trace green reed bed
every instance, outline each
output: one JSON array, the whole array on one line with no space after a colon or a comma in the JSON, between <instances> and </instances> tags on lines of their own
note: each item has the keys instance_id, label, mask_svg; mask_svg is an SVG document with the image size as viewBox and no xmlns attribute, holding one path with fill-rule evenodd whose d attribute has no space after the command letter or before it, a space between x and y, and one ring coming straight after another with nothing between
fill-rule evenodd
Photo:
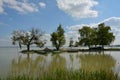
<instances>
[{"instance_id":1,"label":"green reed bed","mask_svg":"<svg viewBox=\"0 0 120 80\"><path fill-rule=\"evenodd\" d=\"M16 76L10 76L5 79L2 80L120 80L117 75L118 74L114 74L111 70L110 72L102 71L103 70L99 71L92 71L88 72L84 70L78 70L74 71L70 70L61 70L57 69L59 70L54 71L51 73L48 72L44 74L44 72L42 76L32 77L31 77L27 75L23 75L19 76L20 75Z\"/></svg>"},{"instance_id":2,"label":"green reed bed","mask_svg":"<svg viewBox=\"0 0 120 80\"><path fill-rule=\"evenodd\" d=\"M19 60L13 60L11 64L11 72L9 76L3 79L2 77L0 80L120 80L120 79L117 74L115 74L112 70L112 69L114 66L116 61L109 55L107 54L79 54L74 57L80 60L80 64L81 62L80 69L76 69L76 70L71 68L71 69L66 68L66 62L67 62L65 58L59 54L57 54L52 56L51 61L49 65L44 64L47 63L46 58L45 56L39 56L34 59L34 60L30 58L27 57L22 59L21 55L18 59ZM74 62L73 56L71 54L70 57L70 61Z\"/></svg>"},{"instance_id":3,"label":"green reed bed","mask_svg":"<svg viewBox=\"0 0 120 80\"><path fill-rule=\"evenodd\" d=\"M116 60L114 60L114 58L108 54L83 54L85 55L81 55L77 56L80 58L81 65L81 69L83 69L89 71L95 71L102 70L107 71L111 70L114 66L116 62Z\"/></svg>"}]
</instances>

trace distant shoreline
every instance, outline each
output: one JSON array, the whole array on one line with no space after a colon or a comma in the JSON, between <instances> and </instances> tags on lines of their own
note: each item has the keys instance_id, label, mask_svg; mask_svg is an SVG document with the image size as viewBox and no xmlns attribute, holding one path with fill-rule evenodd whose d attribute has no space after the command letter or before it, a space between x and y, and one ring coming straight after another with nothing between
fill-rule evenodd
<instances>
[{"instance_id":1,"label":"distant shoreline","mask_svg":"<svg viewBox=\"0 0 120 80\"><path fill-rule=\"evenodd\" d=\"M107 47L109 48L105 47L105 49L97 49L93 50L95 49L91 50L90 50L86 47L63 47L58 51L63 52L90 52L103 51L120 51L120 47ZM57 50L53 49L55 48L50 46L47 47L39 48L35 46L31 46L31 48L30 53L32 51L33 52L37 52L42 51L43 52L45 48L47 48L51 50L52 51L46 51L49 52L53 52ZM19 46L0 46L0 48L19 48ZM27 52L25 49L26 48L24 45L22 49L20 49L21 51L22 53L22 51Z\"/></svg>"},{"instance_id":2,"label":"distant shoreline","mask_svg":"<svg viewBox=\"0 0 120 80\"><path fill-rule=\"evenodd\" d=\"M98 52L111 51L120 51L120 48L111 48L107 49L100 50L96 50L82 49L68 49L62 50L62 49L58 51L54 50L30 50L29 52L26 50L19 51L24 54L28 53L33 54L35 53L40 54L44 54L42 55L46 54L51 53L55 54L65 52L71 53L78 52Z\"/></svg>"}]
</instances>

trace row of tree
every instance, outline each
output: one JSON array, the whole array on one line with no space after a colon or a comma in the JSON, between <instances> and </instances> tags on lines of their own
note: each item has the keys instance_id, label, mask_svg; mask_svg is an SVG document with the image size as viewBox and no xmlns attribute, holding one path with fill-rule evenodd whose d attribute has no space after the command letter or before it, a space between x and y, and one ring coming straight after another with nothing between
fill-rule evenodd
<instances>
[{"instance_id":1,"label":"row of tree","mask_svg":"<svg viewBox=\"0 0 120 80\"><path fill-rule=\"evenodd\" d=\"M106 26L104 25L106 24L103 23L99 24L97 28L92 28L87 26L83 26L83 27L84 28L80 29L79 30L80 35L79 42L78 41L79 45L88 46L89 48L95 46L95 47L98 46L102 47L104 50L104 45L109 45L115 40L115 36L114 35L111 31L111 30L110 26Z\"/></svg>"},{"instance_id":2,"label":"row of tree","mask_svg":"<svg viewBox=\"0 0 120 80\"><path fill-rule=\"evenodd\" d=\"M76 46L80 46L80 45L84 46L88 46L90 48L92 46L99 46L97 45L104 47L104 45L110 45L113 40L114 42L115 37L111 31L110 33L111 29L110 26L106 26L104 25L106 24L103 23L99 24L97 28L92 28L88 26L82 26L84 27L78 30L80 35L79 39L78 37L79 41L75 43L75 47ZM16 43L17 42L18 43L20 48L21 48L23 44L24 45L26 46L28 51L30 50L30 45L34 44L38 46L39 47L43 47L46 42L46 40L43 40L42 37L44 34L44 32L37 30L39 29L34 29L34 27L32 30L28 32L22 31L13 31L13 34L12 39L14 46ZM65 32L63 28L62 29L62 25L59 25L56 31L52 33L51 32L51 37L50 42L51 40L52 44L56 49L57 50L61 49L59 48L61 47L66 43L65 34L64 34ZM74 46L73 44L74 42L72 38L71 38L69 43L69 47L70 47Z\"/></svg>"},{"instance_id":3,"label":"row of tree","mask_svg":"<svg viewBox=\"0 0 120 80\"><path fill-rule=\"evenodd\" d=\"M38 47L43 47L46 43L47 40L45 40L41 37L44 35L44 32L40 30L36 29L33 28L33 29L27 32L22 30L17 31L13 31L12 36L13 34L12 39L13 45L17 45L15 44L17 43L21 49L23 44L25 46L27 47L27 51L30 51L30 46L32 45L36 45ZM65 43L66 42L64 32L65 32L61 25L59 25L57 29L57 31L53 32L51 35L51 41L53 45L56 49L57 50L59 50L61 46L62 47Z\"/></svg>"}]
</instances>

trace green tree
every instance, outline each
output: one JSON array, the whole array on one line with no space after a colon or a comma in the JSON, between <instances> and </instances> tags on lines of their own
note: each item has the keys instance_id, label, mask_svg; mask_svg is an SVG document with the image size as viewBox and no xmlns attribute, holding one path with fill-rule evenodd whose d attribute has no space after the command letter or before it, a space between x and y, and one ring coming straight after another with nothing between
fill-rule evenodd
<instances>
[{"instance_id":1,"label":"green tree","mask_svg":"<svg viewBox=\"0 0 120 80\"><path fill-rule=\"evenodd\" d=\"M12 36L13 34L12 39L13 44L14 46L17 42L18 43L20 48L22 48L22 45L25 45L27 47L27 51L31 50L30 49L30 45L35 44L39 47L43 47L45 43L41 38L43 36L43 32L38 30L39 29L35 29L33 28L32 30L27 32L23 31L13 31Z\"/></svg>"},{"instance_id":2,"label":"green tree","mask_svg":"<svg viewBox=\"0 0 120 80\"><path fill-rule=\"evenodd\" d=\"M79 29L80 36L79 41L79 45L88 46L90 49L90 46L94 44L93 40L95 39L95 30L94 29L87 26L83 26L83 28Z\"/></svg>"},{"instance_id":3,"label":"green tree","mask_svg":"<svg viewBox=\"0 0 120 80\"><path fill-rule=\"evenodd\" d=\"M97 32L97 37L98 45L99 45L103 46L101 47L104 48L104 45L110 45L113 40L114 42L115 37L111 31L110 33L111 29L110 26L107 26L103 23L102 23L98 25Z\"/></svg>"},{"instance_id":4,"label":"green tree","mask_svg":"<svg viewBox=\"0 0 120 80\"><path fill-rule=\"evenodd\" d=\"M73 43L74 43L73 38L70 38L69 47L73 47L74 46Z\"/></svg>"},{"instance_id":5,"label":"green tree","mask_svg":"<svg viewBox=\"0 0 120 80\"><path fill-rule=\"evenodd\" d=\"M97 32L97 28L93 28L93 34L91 35L92 41L92 46L93 44L96 48L96 45L98 45Z\"/></svg>"},{"instance_id":6,"label":"green tree","mask_svg":"<svg viewBox=\"0 0 120 80\"><path fill-rule=\"evenodd\" d=\"M56 47L56 50L60 50L58 49L63 46L65 44L66 40L65 39L64 30L61 25L59 25L56 32L53 32L51 35L51 41L53 46Z\"/></svg>"},{"instance_id":7,"label":"green tree","mask_svg":"<svg viewBox=\"0 0 120 80\"><path fill-rule=\"evenodd\" d=\"M78 47L79 46L79 42L76 41L74 47Z\"/></svg>"},{"instance_id":8,"label":"green tree","mask_svg":"<svg viewBox=\"0 0 120 80\"><path fill-rule=\"evenodd\" d=\"M82 45L90 47L89 48L93 45L96 45L94 46L99 45L104 49L104 45L110 45L113 40L114 42L115 37L111 31L111 30L110 26L106 26L104 25L106 24L102 23L100 24L99 24L97 28L91 28L87 26L83 26L83 28L79 29L80 36L79 41L79 45Z\"/></svg>"}]
</instances>

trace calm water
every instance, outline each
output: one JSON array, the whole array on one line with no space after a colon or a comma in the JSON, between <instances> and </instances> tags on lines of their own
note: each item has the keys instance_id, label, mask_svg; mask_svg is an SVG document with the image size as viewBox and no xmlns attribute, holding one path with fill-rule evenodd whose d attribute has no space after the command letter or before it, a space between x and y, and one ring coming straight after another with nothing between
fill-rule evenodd
<instances>
[{"instance_id":1,"label":"calm water","mask_svg":"<svg viewBox=\"0 0 120 80\"><path fill-rule=\"evenodd\" d=\"M82 53L82 52L73 53L69 53L65 52L60 54L54 54L54 55L50 53L50 54L45 55L35 54L30 54L29 58L26 54L23 54L19 53L19 48L0 48L0 76L4 76L12 74L10 73L15 74L30 73L34 73L42 69L43 70L52 70L58 68L76 69L85 68L87 70L91 70L104 69L110 69L114 71L115 72L120 74L120 52L116 51L106 52L100 54L95 52L90 53L90 54L87 52ZM93 54L95 55L90 55Z\"/></svg>"}]
</instances>

